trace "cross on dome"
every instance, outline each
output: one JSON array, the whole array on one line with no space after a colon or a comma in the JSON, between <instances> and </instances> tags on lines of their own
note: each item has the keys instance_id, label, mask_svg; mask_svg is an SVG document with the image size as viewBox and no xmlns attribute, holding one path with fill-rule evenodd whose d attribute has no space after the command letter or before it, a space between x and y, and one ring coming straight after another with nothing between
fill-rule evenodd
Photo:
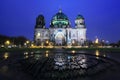
<instances>
[{"instance_id":1,"label":"cross on dome","mask_svg":"<svg viewBox=\"0 0 120 80\"><path fill-rule=\"evenodd\" d=\"M60 7L59 12L60 13L62 13L62 9Z\"/></svg>"}]
</instances>

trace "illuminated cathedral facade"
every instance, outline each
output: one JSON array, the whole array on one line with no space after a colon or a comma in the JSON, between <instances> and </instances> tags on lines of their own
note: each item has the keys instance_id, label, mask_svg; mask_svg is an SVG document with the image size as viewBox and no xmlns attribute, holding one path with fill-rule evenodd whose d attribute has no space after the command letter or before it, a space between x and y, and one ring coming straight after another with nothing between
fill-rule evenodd
<instances>
[{"instance_id":1,"label":"illuminated cathedral facade","mask_svg":"<svg viewBox=\"0 0 120 80\"><path fill-rule=\"evenodd\" d=\"M50 27L48 28L46 28L45 24L45 20L43 15L39 15L36 19L36 23L34 33L34 39L35 45L39 46L43 45L47 45L62 46L81 46L85 44L86 38L86 31L85 20L83 16L82 15L78 15L75 20L75 25L74 29L73 26L72 28L70 22L67 16L60 10L59 9L58 13L55 14L52 18L50 23Z\"/></svg>"}]
</instances>

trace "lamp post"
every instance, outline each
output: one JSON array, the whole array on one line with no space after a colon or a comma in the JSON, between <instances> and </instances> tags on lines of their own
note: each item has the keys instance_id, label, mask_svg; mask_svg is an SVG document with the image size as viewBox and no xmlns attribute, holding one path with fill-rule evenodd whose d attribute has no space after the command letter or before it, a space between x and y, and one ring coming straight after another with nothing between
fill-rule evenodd
<instances>
[{"instance_id":1,"label":"lamp post","mask_svg":"<svg viewBox=\"0 0 120 80\"><path fill-rule=\"evenodd\" d=\"M29 46L30 41L28 41L27 39L26 44L28 48Z\"/></svg>"},{"instance_id":2,"label":"lamp post","mask_svg":"<svg viewBox=\"0 0 120 80\"><path fill-rule=\"evenodd\" d=\"M29 41L26 41L27 44L29 44Z\"/></svg>"},{"instance_id":3,"label":"lamp post","mask_svg":"<svg viewBox=\"0 0 120 80\"><path fill-rule=\"evenodd\" d=\"M10 41L8 40L5 42L8 46L10 43Z\"/></svg>"},{"instance_id":4,"label":"lamp post","mask_svg":"<svg viewBox=\"0 0 120 80\"><path fill-rule=\"evenodd\" d=\"M7 47L11 44L9 40L8 39L5 43L5 44Z\"/></svg>"}]
</instances>

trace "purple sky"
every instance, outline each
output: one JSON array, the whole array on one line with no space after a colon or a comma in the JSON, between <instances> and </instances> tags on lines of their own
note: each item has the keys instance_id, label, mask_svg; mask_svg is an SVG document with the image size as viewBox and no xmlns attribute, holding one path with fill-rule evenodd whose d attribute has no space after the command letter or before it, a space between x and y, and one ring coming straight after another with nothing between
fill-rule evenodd
<instances>
[{"instance_id":1,"label":"purple sky","mask_svg":"<svg viewBox=\"0 0 120 80\"><path fill-rule=\"evenodd\" d=\"M120 40L120 0L1 0L0 3L0 34L2 34L10 36L19 36L21 35L26 37L29 39L33 40L34 31L35 21L37 16L42 13L44 15L46 22L46 27L49 27L50 20L51 20L53 15L55 15L58 11L61 6L63 13L65 13L68 17L71 22L73 27L75 26L74 21L77 15L80 14L84 16L86 22L87 32L87 38L93 40L95 39L95 36L98 36L98 38L107 40L111 42L115 42L119 40Z\"/></svg>"}]
</instances>

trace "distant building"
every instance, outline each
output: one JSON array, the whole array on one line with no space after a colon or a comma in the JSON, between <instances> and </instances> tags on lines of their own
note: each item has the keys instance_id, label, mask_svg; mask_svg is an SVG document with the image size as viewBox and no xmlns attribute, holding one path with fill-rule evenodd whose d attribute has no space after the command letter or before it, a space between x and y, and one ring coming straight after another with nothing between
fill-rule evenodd
<instances>
[{"instance_id":1,"label":"distant building","mask_svg":"<svg viewBox=\"0 0 120 80\"><path fill-rule=\"evenodd\" d=\"M86 40L86 28L84 18L82 15L78 15L76 18L75 23L75 28L72 28L70 24L70 22L67 16L60 10L59 11L59 12L55 14L52 18L50 25L50 27L48 28L45 27L45 20L43 15L39 15L36 20L35 30L34 35L34 41L37 46L44 45L51 45L49 44L58 46L65 45L73 45L77 46L84 45L84 44Z\"/></svg>"}]
</instances>

